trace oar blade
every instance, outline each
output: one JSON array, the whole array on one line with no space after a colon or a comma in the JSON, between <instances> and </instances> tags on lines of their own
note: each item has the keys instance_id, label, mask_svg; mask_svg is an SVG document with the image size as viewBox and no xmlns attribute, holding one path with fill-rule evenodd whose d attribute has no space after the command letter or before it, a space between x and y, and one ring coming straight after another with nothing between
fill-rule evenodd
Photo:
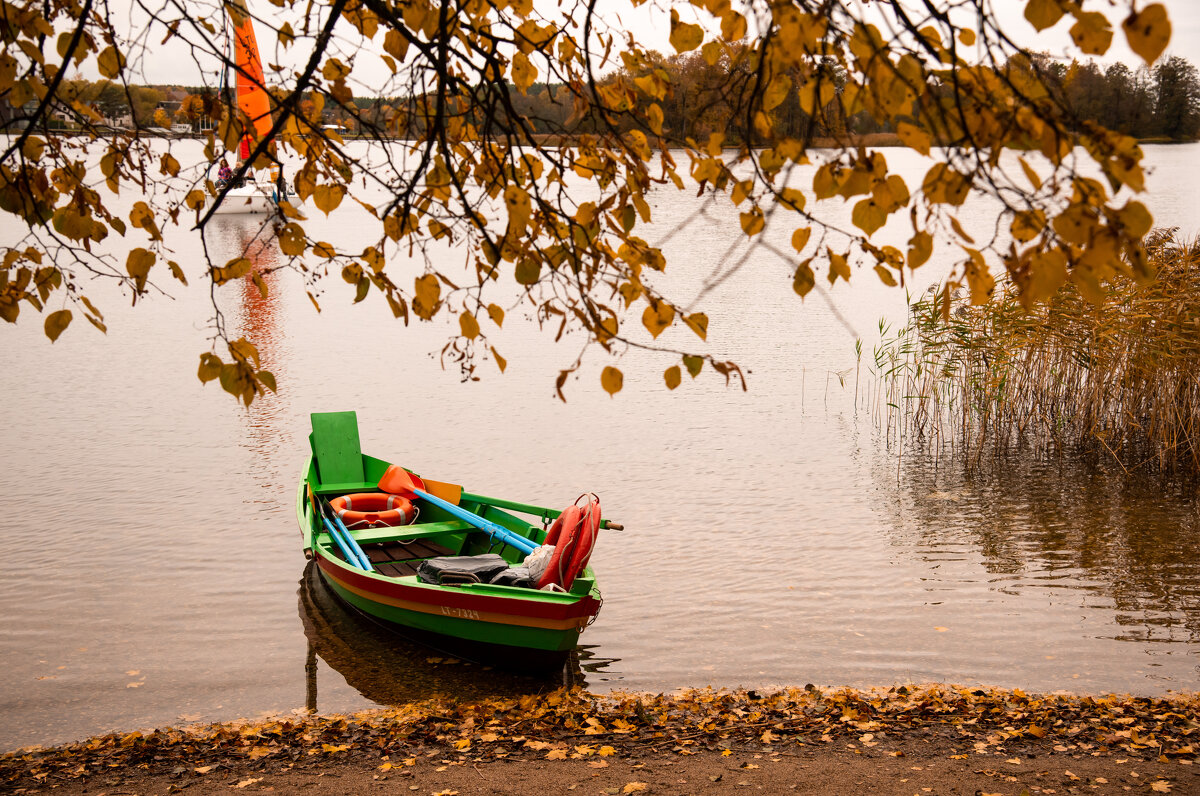
<instances>
[{"instance_id":1,"label":"oar blade","mask_svg":"<svg viewBox=\"0 0 1200 796\"><path fill-rule=\"evenodd\" d=\"M425 490L425 484L421 478L397 465L390 465L378 483L378 487L385 492L411 498L415 497L416 489Z\"/></svg>"},{"instance_id":2,"label":"oar blade","mask_svg":"<svg viewBox=\"0 0 1200 796\"><path fill-rule=\"evenodd\" d=\"M424 482L426 492L447 502L456 505L460 504L464 488L460 485L426 479Z\"/></svg>"}]
</instances>

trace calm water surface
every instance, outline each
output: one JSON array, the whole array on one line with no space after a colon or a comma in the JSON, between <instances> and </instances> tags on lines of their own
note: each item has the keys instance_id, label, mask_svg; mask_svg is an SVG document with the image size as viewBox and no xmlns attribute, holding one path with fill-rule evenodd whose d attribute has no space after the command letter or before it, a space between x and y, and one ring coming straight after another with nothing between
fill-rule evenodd
<instances>
[{"instance_id":1,"label":"calm water surface","mask_svg":"<svg viewBox=\"0 0 1200 796\"><path fill-rule=\"evenodd\" d=\"M529 320L529 305L512 305L504 329L488 331L509 368L482 361L476 383L437 359L447 327L396 323L376 296L355 308L335 274L316 314L297 275L274 273L266 300L248 283L223 287L216 302L229 328L256 340L282 391L245 409L194 375L214 311L205 292L171 287L130 310L128 298L96 284L110 332L103 337L79 321L53 346L41 334L41 317L22 317L0 354L7 422L0 433L0 481L9 507L3 518L8 564L0 581L0 749L70 740L105 731L316 709L339 712L443 693L517 693L581 682L592 690L795 684L889 685L901 681L940 681L1042 690L1161 692L1196 689L1200 640L1200 516L1195 492L1060 463L1017 462L997 474L967 478L956 467L887 451L867 401L871 376L855 362L855 338L870 352L881 319L902 320L905 300L862 269L852 285L798 299L790 289L791 266L767 251L740 248L734 209L670 192L655 196L652 241L666 240L671 283L710 314L709 348L750 370L748 393L709 373L669 393L660 374L673 362L642 355L624 357L625 390L612 400L599 389L599 370L611 361L590 350L564 404L554 399L553 379L579 352L571 336L555 347ZM538 682L498 675L398 641L344 612L305 568L291 504L306 450L309 412L356 409L365 451L476 491L558 506L592 490L627 531L603 534L593 560L604 592L605 607L562 679ZM1151 207L1159 223L1199 233L1200 146L1149 147ZM309 232L332 243L362 246L372 238L367 220L348 204L328 220L314 210ZM207 241L220 260L254 240L254 221L218 217ZM195 284L203 269L198 241L178 233L168 240ZM986 232L994 223L994 207L974 199L963 211L968 230ZM923 171L898 150L885 150L890 164L917 184ZM922 268L914 293L945 275L946 261ZM792 228L780 225L765 236L786 251ZM694 348L690 333L670 330L661 342ZM180 162L198 162L199 147L176 142ZM433 255L450 268L463 254L447 250ZM839 221L850 208L824 210Z\"/></svg>"}]
</instances>

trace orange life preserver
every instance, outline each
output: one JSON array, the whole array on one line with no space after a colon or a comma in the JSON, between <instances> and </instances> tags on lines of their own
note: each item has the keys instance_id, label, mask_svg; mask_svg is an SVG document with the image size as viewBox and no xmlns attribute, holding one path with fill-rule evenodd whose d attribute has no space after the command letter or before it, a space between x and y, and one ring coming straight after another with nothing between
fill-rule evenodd
<instances>
[{"instance_id":1,"label":"orange life preserver","mask_svg":"<svg viewBox=\"0 0 1200 796\"><path fill-rule=\"evenodd\" d=\"M338 497L331 500L330 504L347 528L364 525L368 527L382 526L389 527L407 525L416 520L416 512L410 500L401 496L381 493L357 493Z\"/></svg>"},{"instance_id":2,"label":"orange life preserver","mask_svg":"<svg viewBox=\"0 0 1200 796\"><path fill-rule=\"evenodd\" d=\"M566 589L570 588L574 580L585 568L595 545L601 519L601 510L599 500L593 493L585 506L579 507L578 500L562 512L550 529L543 544L554 545L554 550L549 563L538 584L539 589L554 584Z\"/></svg>"}]
</instances>

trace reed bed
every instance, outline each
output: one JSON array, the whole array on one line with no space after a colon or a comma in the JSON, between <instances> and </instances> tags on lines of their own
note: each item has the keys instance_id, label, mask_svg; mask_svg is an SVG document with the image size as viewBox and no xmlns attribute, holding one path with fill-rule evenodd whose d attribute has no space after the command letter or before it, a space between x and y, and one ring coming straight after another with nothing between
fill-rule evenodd
<instances>
[{"instance_id":1,"label":"reed bed","mask_svg":"<svg viewBox=\"0 0 1200 796\"><path fill-rule=\"evenodd\" d=\"M878 380L872 399L877 420L886 428L889 445L963 457L970 466L1018 451L1050 455L1073 451L1110 458L1127 470L1200 476L1200 238L1181 243L1173 230L1153 232L1147 245L1158 279L1146 286L1127 282L1114 286L1102 304L1092 304L1069 286L1048 303L1030 311L1021 306L1011 289L991 304L975 307L956 299L946 320L936 290L911 304L908 324L894 333L881 325L881 344L876 348L874 372Z\"/></svg>"}]
</instances>

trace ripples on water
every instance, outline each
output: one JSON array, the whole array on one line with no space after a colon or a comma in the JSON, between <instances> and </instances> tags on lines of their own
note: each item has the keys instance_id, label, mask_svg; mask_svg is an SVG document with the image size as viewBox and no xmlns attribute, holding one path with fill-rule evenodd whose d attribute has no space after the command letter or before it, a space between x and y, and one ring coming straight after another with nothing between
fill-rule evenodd
<instances>
[{"instance_id":1,"label":"ripples on water","mask_svg":"<svg viewBox=\"0 0 1200 796\"><path fill-rule=\"evenodd\" d=\"M791 292L789 264L755 255L707 297L710 350L730 354L751 372L748 394L707 375L670 393L661 383L665 360L624 358L625 391L611 400L597 386L603 358L589 355L564 404L554 401L553 378L577 353L549 345L514 308L491 340L510 362L503 377L485 360L482 381L464 383L436 360L447 327L399 324L374 296L355 308L333 287L315 313L295 273L267 273L268 297L248 282L226 285L216 298L230 330L253 338L283 390L245 409L194 376L213 310L203 292L184 290L129 311L126 296L105 301L108 337L74 326L52 347L24 316L0 354L8 421L0 438L8 567L0 582L1 748L68 740L102 731L302 710L315 698L320 711L343 711L435 693L516 694L547 688L464 665L427 664L428 650L398 644L331 603L296 589L305 567L293 513L294 489L306 449L309 412L356 409L365 451L480 492L561 507L588 489L628 531L603 533L594 558L606 604L566 678L595 690L819 683L865 685L934 680L1052 690L1157 692L1195 688L1200 578L1196 492L1184 487L1134 483L1102 470L1018 460L970 478L943 462L895 454L875 432L868 373L854 358L855 335L869 352L880 315L903 317L904 297L856 274L856 286L798 300ZM658 230L699 218L665 244L674 279L693 291L727 267L729 247L691 198L653 196ZM1171 183L1151 198L1194 219L1195 148L1147 148ZM217 259L249 250L260 270L277 266L270 251L254 248L255 224L224 216L209 231ZM315 237L360 247L369 227L350 210L308 222ZM201 266L193 241L169 237L194 284ZM986 228L995 221L989 206L968 203L964 225ZM665 344L693 347L696 340L671 329ZM785 250L790 230L769 231Z\"/></svg>"}]
</instances>

